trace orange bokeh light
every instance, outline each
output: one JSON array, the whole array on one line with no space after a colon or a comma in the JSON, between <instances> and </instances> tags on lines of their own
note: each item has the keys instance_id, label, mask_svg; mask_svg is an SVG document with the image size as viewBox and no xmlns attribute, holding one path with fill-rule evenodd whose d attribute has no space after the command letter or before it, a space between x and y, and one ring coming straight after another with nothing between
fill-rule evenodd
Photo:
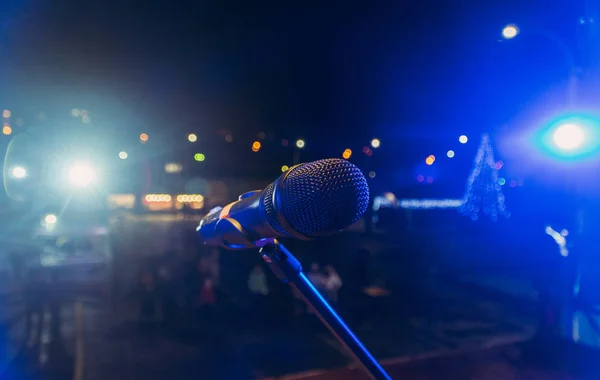
<instances>
[{"instance_id":1,"label":"orange bokeh light","mask_svg":"<svg viewBox=\"0 0 600 380\"><path fill-rule=\"evenodd\" d=\"M144 142L148 141L149 136L147 135L149 134L143 133L141 134L140 135L140 139L143 143Z\"/></svg>"}]
</instances>

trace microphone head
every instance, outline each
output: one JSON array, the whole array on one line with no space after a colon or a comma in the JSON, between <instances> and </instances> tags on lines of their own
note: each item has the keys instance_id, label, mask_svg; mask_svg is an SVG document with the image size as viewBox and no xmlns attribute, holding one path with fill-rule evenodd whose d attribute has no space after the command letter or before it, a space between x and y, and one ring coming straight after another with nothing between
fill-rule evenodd
<instances>
[{"instance_id":1,"label":"microphone head","mask_svg":"<svg viewBox=\"0 0 600 380\"><path fill-rule=\"evenodd\" d=\"M283 224L287 223L292 230L308 238L326 236L339 231L349 226L361 218L369 205L369 189L366 179L359 168L348 161L340 159L323 159L293 167L274 182L264 191L264 206L267 217L273 228L284 235L293 235Z\"/></svg>"}]
</instances>

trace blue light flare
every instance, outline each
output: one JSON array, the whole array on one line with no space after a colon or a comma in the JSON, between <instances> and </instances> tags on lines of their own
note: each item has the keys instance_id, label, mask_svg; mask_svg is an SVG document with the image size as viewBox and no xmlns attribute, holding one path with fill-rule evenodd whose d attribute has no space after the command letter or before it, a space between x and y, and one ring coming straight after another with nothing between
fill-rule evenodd
<instances>
[{"instance_id":1,"label":"blue light flare","mask_svg":"<svg viewBox=\"0 0 600 380\"><path fill-rule=\"evenodd\" d=\"M541 131L535 136L534 143L542 152L555 158L565 161L574 161L588 158L592 158L600 153L600 119L598 116L586 115L567 115L552 120L543 127Z\"/></svg>"}]
</instances>

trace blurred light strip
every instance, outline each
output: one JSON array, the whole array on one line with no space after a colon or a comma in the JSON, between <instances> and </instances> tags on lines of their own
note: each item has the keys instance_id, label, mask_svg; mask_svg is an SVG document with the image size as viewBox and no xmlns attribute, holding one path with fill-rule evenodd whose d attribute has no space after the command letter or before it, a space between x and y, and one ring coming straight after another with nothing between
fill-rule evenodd
<instances>
[{"instance_id":1,"label":"blurred light strip","mask_svg":"<svg viewBox=\"0 0 600 380\"><path fill-rule=\"evenodd\" d=\"M168 194L147 194L145 197L145 201L148 203L155 202L171 202L172 197Z\"/></svg>"},{"instance_id":2,"label":"blurred light strip","mask_svg":"<svg viewBox=\"0 0 600 380\"><path fill-rule=\"evenodd\" d=\"M400 202L400 207L406 209L446 209L459 208L464 204L465 200L463 199L401 199Z\"/></svg>"},{"instance_id":3,"label":"blurred light strip","mask_svg":"<svg viewBox=\"0 0 600 380\"><path fill-rule=\"evenodd\" d=\"M199 194L178 194L176 198L178 202L183 203L187 203L202 202L205 200L204 199L203 195Z\"/></svg>"},{"instance_id":4,"label":"blurred light strip","mask_svg":"<svg viewBox=\"0 0 600 380\"><path fill-rule=\"evenodd\" d=\"M567 248L566 245L566 239L565 235L562 234L555 230L550 226L545 227L545 232L554 239L559 248L561 256L566 257L568 257L569 253ZM565 232L566 234L566 230L562 230Z\"/></svg>"}]
</instances>

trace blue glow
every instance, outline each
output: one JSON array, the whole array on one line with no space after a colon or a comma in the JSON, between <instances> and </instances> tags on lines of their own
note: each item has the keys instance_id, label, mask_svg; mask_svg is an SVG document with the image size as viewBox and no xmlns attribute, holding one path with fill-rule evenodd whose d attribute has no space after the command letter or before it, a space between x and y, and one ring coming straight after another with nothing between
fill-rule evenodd
<instances>
[{"instance_id":1,"label":"blue glow","mask_svg":"<svg viewBox=\"0 0 600 380\"><path fill-rule=\"evenodd\" d=\"M548 123L542 129L535 137L533 142L543 153L562 160L577 160L591 157L600 153L600 117L591 115L567 115L552 120Z\"/></svg>"}]
</instances>

